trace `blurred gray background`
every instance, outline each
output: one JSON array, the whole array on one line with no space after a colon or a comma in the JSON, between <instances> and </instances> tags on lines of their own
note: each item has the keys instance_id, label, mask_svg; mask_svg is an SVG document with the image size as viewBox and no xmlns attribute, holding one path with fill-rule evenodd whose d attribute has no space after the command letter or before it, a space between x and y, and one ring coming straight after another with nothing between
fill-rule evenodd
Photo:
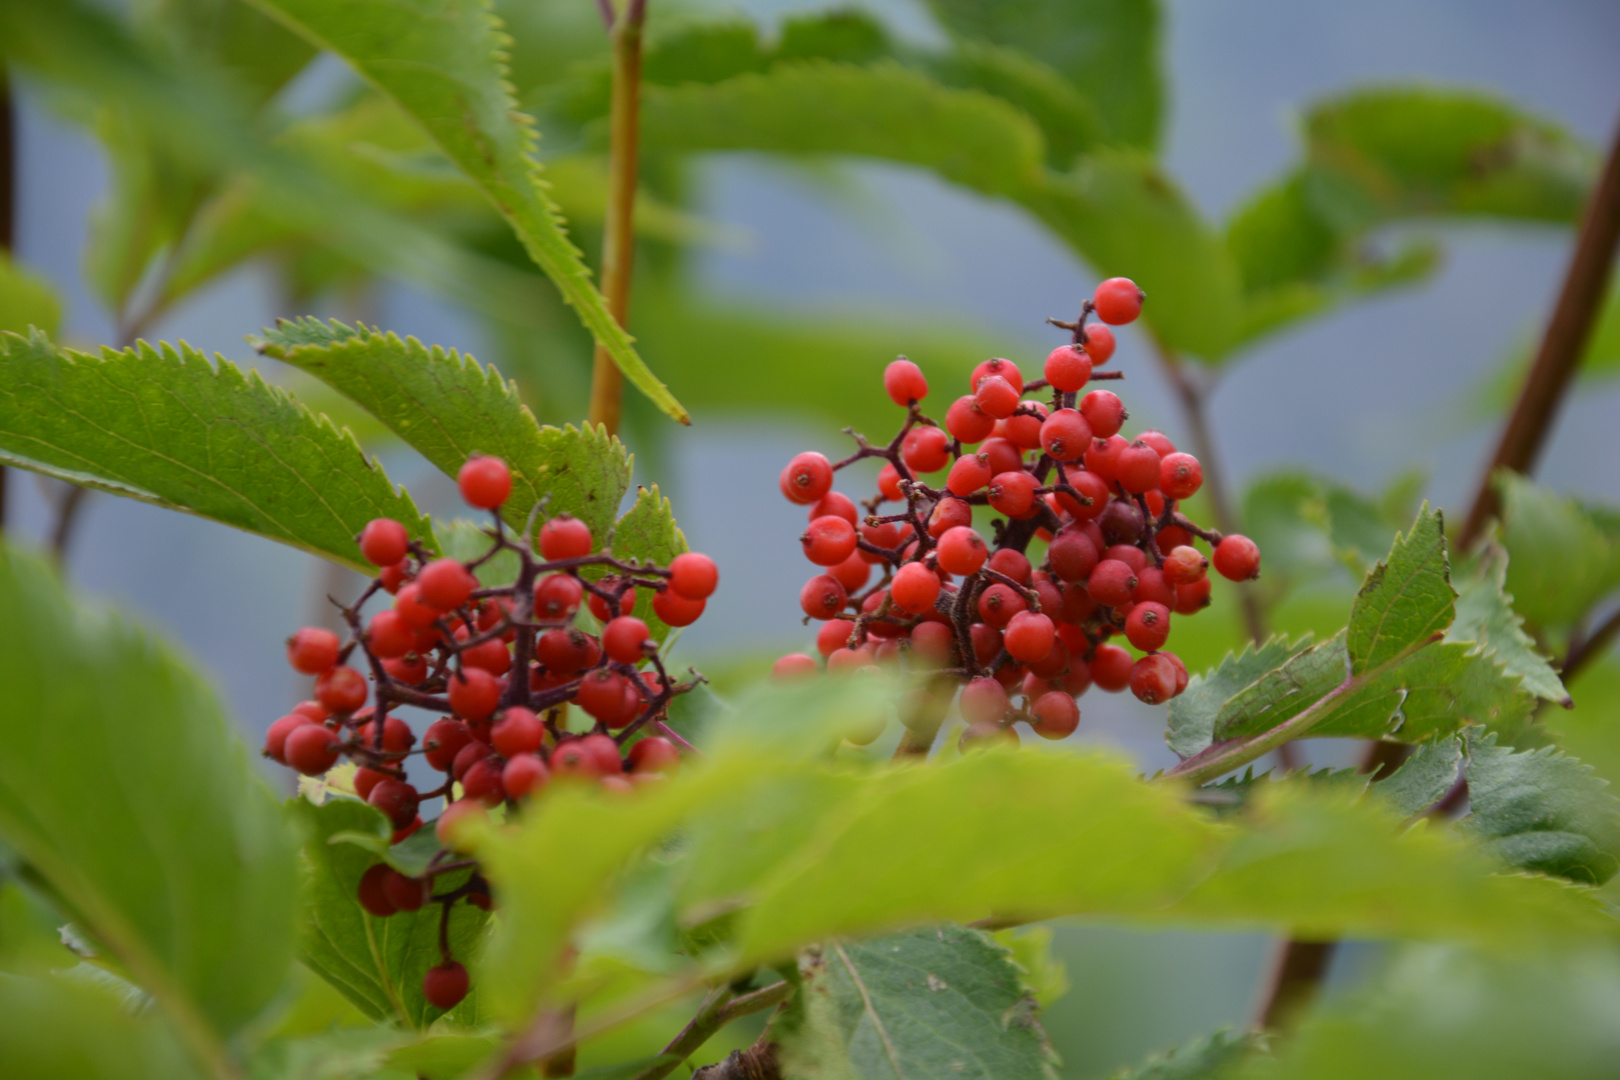
<instances>
[{"instance_id":1,"label":"blurred gray background","mask_svg":"<svg viewBox=\"0 0 1620 1080\"><path fill-rule=\"evenodd\" d=\"M1620 5L1611 0L1376 0L1334 5L1262 0L1173 0L1166 5L1164 65L1170 88L1167 165L1205 212L1217 219L1296 158L1293 115L1315 97L1374 80L1411 80L1487 88L1557 121L1598 145L1620 123ZM1478 226L1446 233L1446 267L1424 286L1393 293L1268 340L1225 379L1213 403L1225 466L1238 483L1274 467L1303 466L1371 488L1413 466L1426 471L1425 497L1459 513L1495 430L1474 405L1477 388L1538 329L1557 287L1572 237L1565 230ZM704 163L704 215L744 233L746 245L704 253L701 277L715 295L807 310L883 310L895 304L977 324L1011 356L1034 364L1058 340L1041 320L1071 311L1099 277L1015 210L896 166L849 164L836 186L748 155L718 155ZM134 613L182 643L208 669L250 740L305 693L282 661L281 639L320 612L324 592L345 582L312 557L206 522L102 495L89 501L66 562L78 587ZM660 481L693 545L720 562L723 584L705 619L682 639L682 662L806 647L795 596L804 576L794 544L803 513L775 494L776 471L798 449L840 450L835 431L802 429L771 416L702 415L637 461L637 482ZM1257 936L1134 933L1086 927L1062 932L1073 988L1049 1016L1069 1076L1095 1077L1159 1047L1247 1019L1268 945ZM79 345L109 340L111 324L79 281L85 215L103 191L105 170L95 144L45 111L22 86L19 258L48 276L68 299L67 337ZM1587 389L1565 411L1539 476L1554 487L1620 502L1620 384ZM150 338L181 338L250 366L257 361L241 338L279 316L348 314L280 310L269 274L250 267L221 282L154 327ZM367 318L391 330L487 356L476 323L442 301L397 284L381 290ZM1129 700L1084 698L1083 737L1119 746L1149 769L1173 759L1160 743L1161 719ZM1175 433L1182 423L1139 341L1126 330L1119 351L1133 417ZM457 512L452 485L409 451L388 450L383 463L434 514ZM12 474L7 519L15 535L43 539L53 517L46 494L27 474ZM919 42L938 35L920 4L864 4ZM770 25L785 14L829 5L760 0L738 6ZM1342 985L1364 958L1352 952L1335 972ZM871 393L888 358L873 356Z\"/></svg>"}]
</instances>

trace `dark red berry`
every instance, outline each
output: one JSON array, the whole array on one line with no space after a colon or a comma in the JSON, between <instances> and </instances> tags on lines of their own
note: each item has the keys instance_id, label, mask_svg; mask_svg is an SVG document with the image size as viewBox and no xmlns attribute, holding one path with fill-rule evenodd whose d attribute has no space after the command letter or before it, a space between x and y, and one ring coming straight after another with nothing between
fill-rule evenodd
<instances>
[{"instance_id":1,"label":"dark red berry","mask_svg":"<svg viewBox=\"0 0 1620 1080\"><path fill-rule=\"evenodd\" d=\"M992 722L999 722L1010 706L1006 691L996 679L980 677L970 681L962 690L959 703L959 709L964 720L970 724Z\"/></svg>"},{"instance_id":2,"label":"dark red berry","mask_svg":"<svg viewBox=\"0 0 1620 1080\"><path fill-rule=\"evenodd\" d=\"M1073 697L1059 689L1041 694L1030 707L1033 730L1043 738L1055 740L1065 738L1077 729L1080 717L1080 711Z\"/></svg>"},{"instance_id":3,"label":"dark red berry","mask_svg":"<svg viewBox=\"0 0 1620 1080\"><path fill-rule=\"evenodd\" d=\"M1097 564L1087 579L1087 591L1095 602L1105 607L1118 607L1130 601L1138 580L1129 564L1117 559L1104 559Z\"/></svg>"},{"instance_id":4,"label":"dark red berry","mask_svg":"<svg viewBox=\"0 0 1620 1080\"><path fill-rule=\"evenodd\" d=\"M394 872L386 863L378 863L368 868L362 875L357 890L359 904L371 915L380 918L386 918L396 913L397 908L387 894L384 887L387 877Z\"/></svg>"},{"instance_id":5,"label":"dark red berry","mask_svg":"<svg viewBox=\"0 0 1620 1080\"><path fill-rule=\"evenodd\" d=\"M416 817L419 799L418 791L411 785L401 780L386 778L376 783L365 797L367 802L382 812L397 830L408 827Z\"/></svg>"},{"instance_id":6,"label":"dark red berry","mask_svg":"<svg viewBox=\"0 0 1620 1080\"><path fill-rule=\"evenodd\" d=\"M1023 585L1030 581L1032 568L1028 558L1015 549L1003 548L991 555L987 563L991 569Z\"/></svg>"},{"instance_id":7,"label":"dark red berry","mask_svg":"<svg viewBox=\"0 0 1620 1080\"><path fill-rule=\"evenodd\" d=\"M1132 645L1145 652L1154 652L1164 645L1170 633L1170 610L1165 604L1151 601L1142 601L1135 604L1125 622L1125 634Z\"/></svg>"},{"instance_id":8,"label":"dark red berry","mask_svg":"<svg viewBox=\"0 0 1620 1080\"><path fill-rule=\"evenodd\" d=\"M469 987L469 977L463 965L454 960L426 971L423 981L423 996L436 1008L447 1011L453 1008L466 997Z\"/></svg>"},{"instance_id":9,"label":"dark red berry","mask_svg":"<svg viewBox=\"0 0 1620 1080\"><path fill-rule=\"evenodd\" d=\"M1099 562L1099 553L1088 537L1077 528L1071 527L1056 533L1048 548L1048 561L1054 575L1067 582L1077 582L1086 580Z\"/></svg>"},{"instance_id":10,"label":"dark red berry","mask_svg":"<svg viewBox=\"0 0 1620 1080\"><path fill-rule=\"evenodd\" d=\"M1140 700L1148 704L1160 704L1169 700L1176 695L1178 682L1175 667L1163 654L1152 654L1137 660L1130 671L1129 684L1134 695Z\"/></svg>"},{"instance_id":11,"label":"dark red berry","mask_svg":"<svg viewBox=\"0 0 1620 1080\"><path fill-rule=\"evenodd\" d=\"M424 757L429 765L436 770L443 772L450 770L459 752L474 739L464 723L445 717L428 726L423 737Z\"/></svg>"}]
</instances>

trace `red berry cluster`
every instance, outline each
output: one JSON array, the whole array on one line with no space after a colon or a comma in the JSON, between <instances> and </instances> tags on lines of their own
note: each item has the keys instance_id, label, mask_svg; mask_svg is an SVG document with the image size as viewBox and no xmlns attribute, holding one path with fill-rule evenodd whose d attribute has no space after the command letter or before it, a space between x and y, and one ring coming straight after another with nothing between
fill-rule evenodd
<instances>
[{"instance_id":1,"label":"red berry cluster","mask_svg":"<svg viewBox=\"0 0 1620 1080\"><path fill-rule=\"evenodd\" d=\"M1210 545L1216 571L1234 581L1258 576L1260 552L1250 539L1203 530L1177 509L1203 482L1201 463L1155 430L1128 439L1119 433L1128 415L1118 395L1086 384L1123 377L1117 371L1097 371L1115 352L1114 326L1136 319L1146 297L1129 278L1101 282L1075 322L1051 322L1072 332L1072 342L1050 352L1041 379L1027 382L1013 361L992 358L974 368L967 393L947 406L943 426L920 411L928 385L919 367L902 357L889 365L883 379L889 398L908 411L903 427L885 447L856 435L857 451L836 464L814 451L797 455L781 474L780 489L790 501L809 506L809 525L801 538L805 557L824 570L804 584L799 600L807 617L824 621L816 642L830 673L891 661L938 674L934 687L961 688L958 704L969 740L1010 736L1019 720L1047 739L1075 732L1081 716L1075 699L1093 685L1158 705L1183 691L1189 677L1180 659L1165 650L1173 616L1191 616L1209 603L1208 560L1195 543ZM835 471L867 458L883 459L876 497L860 505L832 489ZM953 693L921 695L907 726L932 731L942 721ZM775 664L780 678L812 673L822 667L808 654L789 654ZM991 543L973 526L980 507L991 510ZM1047 545L1038 567L1026 553L1037 538ZM896 514L878 512L888 502L904 504ZM1109 641L1120 635L1143 656ZM1046 402L1025 397L1048 390Z\"/></svg>"},{"instance_id":2,"label":"red berry cluster","mask_svg":"<svg viewBox=\"0 0 1620 1080\"><path fill-rule=\"evenodd\" d=\"M308 776L321 775L346 756L356 765L355 792L391 820L398 844L422 827L419 805L442 795L447 804L436 825L440 841L451 846L456 821L503 804L513 811L553 781L570 780L623 790L674 769L685 743L663 723L671 699L696 685L671 680L645 622L633 615L638 590L652 590L652 611L669 626L687 626L699 617L719 581L715 563L700 553L681 554L666 567L616 560L607 549L593 555L594 539L587 524L564 514L545 521L531 541L534 514L521 536L512 536L497 511L510 495L512 480L507 464L495 457L474 457L459 471L459 488L468 505L493 512L490 548L472 561L433 557L397 520L375 519L357 537L362 553L380 571L352 607L339 607L350 630L346 641L327 629L303 628L287 640L288 660L297 671L315 677L313 697L270 726L263 754ZM380 863L365 871L357 900L378 918L418 910L431 901L441 904L441 965L427 972L423 993L436 1007L450 1009L466 995L468 974L449 954L447 929L450 906L460 899L488 908L489 888L472 861L458 861L446 849L415 879ZM483 587L474 571L503 550L515 553L520 568L513 585ZM404 764L417 754L446 778L438 788L421 792L407 780ZM393 710L410 706L441 714L418 736ZM595 721L589 734L571 734L562 721L571 703ZM474 871L461 887L435 894L434 878L470 868ZM382 591L393 595L393 603L363 620L361 608ZM602 626L598 635L574 625L583 604ZM358 654L366 673L348 662Z\"/></svg>"}]
</instances>

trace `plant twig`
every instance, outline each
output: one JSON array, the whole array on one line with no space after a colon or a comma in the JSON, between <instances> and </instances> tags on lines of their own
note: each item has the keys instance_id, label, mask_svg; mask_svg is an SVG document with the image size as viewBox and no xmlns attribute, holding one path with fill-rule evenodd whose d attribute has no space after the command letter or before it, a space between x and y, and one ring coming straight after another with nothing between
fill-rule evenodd
<instances>
[{"instance_id":1,"label":"plant twig","mask_svg":"<svg viewBox=\"0 0 1620 1080\"><path fill-rule=\"evenodd\" d=\"M1456 546L1468 549L1500 507L1492 477L1499 468L1529 474L1538 461L1570 383L1578 367L1607 288L1620 238L1620 132L1618 128L1605 165L1588 203L1562 288L1532 365L1487 469L1481 478Z\"/></svg>"},{"instance_id":2,"label":"plant twig","mask_svg":"<svg viewBox=\"0 0 1620 1080\"><path fill-rule=\"evenodd\" d=\"M608 201L604 227L601 281L609 311L621 327L626 325L634 254L633 216L638 174L639 132L639 90L642 54L641 45L647 0L629 0L623 15L611 26L612 53ZM604 425L610 434L618 430L621 416L623 376L606 348L599 344L594 349L588 423Z\"/></svg>"},{"instance_id":3,"label":"plant twig","mask_svg":"<svg viewBox=\"0 0 1620 1080\"><path fill-rule=\"evenodd\" d=\"M1337 941L1305 941L1293 939L1280 943L1258 1014L1255 1026L1268 1031L1287 1031L1313 1001L1328 970L1337 947Z\"/></svg>"},{"instance_id":4,"label":"plant twig","mask_svg":"<svg viewBox=\"0 0 1620 1080\"><path fill-rule=\"evenodd\" d=\"M1564 659L1559 666L1561 678L1566 681L1570 680L1590 661L1601 656L1620 633L1620 610L1617 610L1603 623L1590 633L1578 637L1570 643Z\"/></svg>"},{"instance_id":5,"label":"plant twig","mask_svg":"<svg viewBox=\"0 0 1620 1080\"><path fill-rule=\"evenodd\" d=\"M661 1080L699 1049L705 1042L729 1023L744 1016L773 1007L786 1000L793 988L783 980L756 991L736 997L728 986L716 988L707 996L694 1017L661 1053L672 1060L651 1067L636 1076L635 1080Z\"/></svg>"}]
</instances>

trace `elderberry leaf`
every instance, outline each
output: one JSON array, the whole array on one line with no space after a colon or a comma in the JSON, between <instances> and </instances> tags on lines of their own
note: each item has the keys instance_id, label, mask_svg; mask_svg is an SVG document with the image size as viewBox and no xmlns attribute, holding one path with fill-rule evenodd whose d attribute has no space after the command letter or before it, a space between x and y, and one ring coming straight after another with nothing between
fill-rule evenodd
<instances>
[{"instance_id":1,"label":"elderberry leaf","mask_svg":"<svg viewBox=\"0 0 1620 1080\"><path fill-rule=\"evenodd\" d=\"M481 558L488 553L492 543L488 527L465 519L435 523L434 532L444 556L468 562ZM474 572L481 586L488 588L509 586L516 581L519 571L519 560L517 554L509 550L502 550L480 564Z\"/></svg>"},{"instance_id":2,"label":"elderberry leaf","mask_svg":"<svg viewBox=\"0 0 1620 1080\"><path fill-rule=\"evenodd\" d=\"M800 989L780 1022L780 1052L787 1074L812 1080L822 1078L946 1080L1051 1080L1057 1076L1056 1057L1039 1022L1039 1005L1024 991L1013 956L988 934L950 923L859 941L833 941L807 951L799 957Z\"/></svg>"},{"instance_id":3,"label":"elderberry leaf","mask_svg":"<svg viewBox=\"0 0 1620 1080\"><path fill-rule=\"evenodd\" d=\"M684 534L676 524L670 500L662 496L655 483L650 489L643 487L639 489L635 503L614 526L611 548L614 556L623 561L651 562L666 568L674 557L687 551L688 547ZM661 642L668 637L671 629L654 615L652 606L653 590L638 587L634 615L645 621L654 640Z\"/></svg>"},{"instance_id":4,"label":"elderberry leaf","mask_svg":"<svg viewBox=\"0 0 1620 1080\"><path fill-rule=\"evenodd\" d=\"M1534 713L1535 699L1511 676L1472 643L1441 642L1424 648L1340 698L1329 713L1308 731L1308 737L1382 738L1405 743L1421 743L1456 732L1471 722L1505 730L1517 730Z\"/></svg>"},{"instance_id":5,"label":"elderberry leaf","mask_svg":"<svg viewBox=\"0 0 1620 1080\"><path fill-rule=\"evenodd\" d=\"M69 974L42 974L36 978L0 974L0 1007L6 1019L0 1039L0 1074L31 1080L95 1080L121 1078L132 1080L199 1080L204 1075L160 1010L131 1010L111 992Z\"/></svg>"},{"instance_id":6,"label":"elderberry leaf","mask_svg":"<svg viewBox=\"0 0 1620 1080\"><path fill-rule=\"evenodd\" d=\"M1474 728L1466 732L1470 813L1459 828L1483 841L1491 852L1512 866L1593 884L1603 884L1620 868L1620 802L1593 769L1551 747L1521 752L1497 744L1497 734Z\"/></svg>"},{"instance_id":7,"label":"elderberry leaf","mask_svg":"<svg viewBox=\"0 0 1620 1080\"><path fill-rule=\"evenodd\" d=\"M1341 632L1332 638L1296 653L1280 666L1266 673L1228 699L1221 707L1214 724L1214 737L1217 742L1261 733L1278 725L1300 713L1347 680L1348 675L1345 633Z\"/></svg>"},{"instance_id":8,"label":"elderberry leaf","mask_svg":"<svg viewBox=\"0 0 1620 1080\"><path fill-rule=\"evenodd\" d=\"M470 356L371 328L306 318L280 321L253 342L259 350L316 376L363 407L447 475L454 477L467 459L480 453L503 457L513 473L513 493L502 508L503 518L516 529L522 529L535 502L547 496L547 515L571 514L589 525L598 547L612 524L630 480L631 460L619 440L598 427L541 427L519 396L516 384L505 380L492 365L484 366Z\"/></svg>"},{"instance_id":9,"label":"elderberry leaf","mask_svg":"<svg viewBox=\"0 0 1620 1080\"><path fill-rule=\"evenodd\" d=\"M428 1003L421 992L423 975L441 962L439 940L441 905L432 902L415 912L399 912L387 918L374 917L358 904L359 878L379 859L370 850L338 837L352 833L385 838L391 830L385 818L375 808L353 799L333 798L319 806L297 797L287 803L289 813L305 830L304 855L309 878L302 916L301 959L373 1020L394 1022L419 1030L444 1015L461 1024L476 1024L480 1014L480 984L475 973L468 997L447 1014ZM462 899L450 907L449 942L453 956L465 964L476 958L490 913ZM467 880L472 871L461 870L435 878L435 894L454 890Z\"/></svg>"},{"instance_id":10,"label":"elderberry leaf","mask_svg":"<svg viewBox=\"0 0 1620 1080\"><path fill-rule=\"evenodd\" d=\"M0 741L0 837L68 919L200 1045L218 1050L266 1007L284 986L292 954L297 887L294 847L272 797L256 774L211 690L168 646L114 615L80 607L40 559L0 548L0 624L27 630L8 635L0 657Z\"/></svg>"},{"instance_id":11,"label":"elderberry leaf","mask_svg":"<svg viewBox=\"0 0 1620 1080\"><path fill-rule=\"evenodd\" d=\"M1053 946L1054 936L1052 927L1041 925L1005 929L992 934L996 941L1011 952L1014 961L1020 969L1020 980L1025 990L1044 1010L1067 993L1071 986L1065 963L1055 952Z\"/></svg>"},{"instance_id":12,"label":"elderberry leaf","mask_svg":"<svg viewBox=\"0 0 1620 1080\"><path fill-rule=\"evenodd\" d=\"M1454 736L1418 746L1391 775L1374 783L1371 789L1404 818L1411 818L1426 812L1442 799L1458 781L1464 755L1462 741Z\"/></svg>"},{"instance_id":13,"label":"elderberry leaf","mask_svg":"<svg viewBox=\"0 0 1620 1080\"><path fill-rule=\"evenodd\" d=\"M1251 643L1235 654L1229 653L1216 669L1191 677L1186 690L1169 704L1166 740L1171 750L1183 758L1190 757L1212 745L1217 719L1226 703L1236 695L1311 646L1309 635L1291 642L1284 636L1274 636L1258 647Z\"/></svg>"},{"instance_id":14,"label":"elderberry leaf","mask_svg":"<svg viewBox=\"0 0 1620 1080\"><path fill-rule=\"evenodd\" d=\"M313 552L358 569L371 570L359 552L355 537L370 519L387 516L401 521L415 538L434 546L429 522L352 438L252 371L245 373L222 357L214 365L187 344L136 347L119 353L106 348L97 356L59 348L38 332L27 338L0 332L0 461L101 490L201 516Z\"/></svg>"},{"instance_id":15,"label":"elderberry leaf","mask_svg":"<svg viewBox=\"0 0 1620 1080\"><path fill-rule=\"evenodd\" d=\"M1451 585L1442 516L1424 503L1409 533L1397 536L1387 556L1367 576L1352 607L1346 642L1352 675L1361 676L1384 665L1432 635L1446 629L1454 619L1456 594Z\"/></svg>"},{"instance_id":16,"label":"elderberry leaf","mask_svg":"<svg viewBox=\"0 0 1620 1080\"><path fill-rule=\"evenodd\" d=\"M637 355L626 332L611 315L543 182L534 153L537 141L531 118L519 111L509 79L506 52L510 41L499 18L483 0L252 0L307 39L342 56L370 82L394 99L421 124L440 149L475 181L510 224L527 253L545 273L628 380L673 419L689 424L689 415Z\"/></svg>"},{"instance_id":17,"label":"elderberry leaf","mask_svg":"<svg viewBox=\"0 0 1620 1080\"><path fill-rule=\"evenodd\" d=\"M1570 697L1557 673L1523 628L1523 621L1514 608L1514 598L1506 589L1507 555L1501 547L1491 544L1483 551L1471 577L1462 587L1456 605L1456 619L1447 634L1447 641L1474 641L1510 675L1519 676L1525 690L1541 699L1569 705Z\"/></svg>"},{"instance_id":18,"label":"elderberry leaf","mask_svg":"<svg viewBox=\"0 0 1620 1080\"><path fill-rule=\"evenodd\" d=\"M1110 1080L1223 1080L1237 1075L1245 1060L1264 1049L1267 1043L1266 1036L1258 1032L1223 1029L1204 1037L1160 1053L1154 1053L1136 1067L1114 1073Z\"/></svg>"},{"instance_id":19,"label":"elderberry leaf","mask_svg":"<svg viewBox=\"0 0 1620 1080\"><path fill-rule=\"evenodd\" d=\"M1099 143L1101 123L1096 106L1057 70L1022 51L982 41L962 40L951 50L930 59L925 69L944 85L956 88L978 90L1006 101L1023 111L1040 129L1045 139L1048 165L1059 170L1071 166L1078 156Z\"/></svg>"},{"instance_id":20,"label":"elderberry leaf","mask_svg":"<svg viewBox=\"0 0 1620 1080\"><path fill-rule=\"evenodd\" d=\"M14 259L0 248L0 330L25 335L34 326L48 335L55 335L61 316L61 301L49 283Z\"/></svg>"},{"instance_id":21,"label":"elderberry leaf","mask_svg":"<svg viewBox=\"0 0 1620 1080\"><path fill-rule=\"evenodd\" d=\"M1504 469L1493 478L1503 500L1501 541L1510 556L1503 585L1514 598L1514 607L1533 626L1548 629L1572 626L1620 583L1620 530L1605 527L1608 519L1594 511Z\"/></svg>"}]
</instances>

